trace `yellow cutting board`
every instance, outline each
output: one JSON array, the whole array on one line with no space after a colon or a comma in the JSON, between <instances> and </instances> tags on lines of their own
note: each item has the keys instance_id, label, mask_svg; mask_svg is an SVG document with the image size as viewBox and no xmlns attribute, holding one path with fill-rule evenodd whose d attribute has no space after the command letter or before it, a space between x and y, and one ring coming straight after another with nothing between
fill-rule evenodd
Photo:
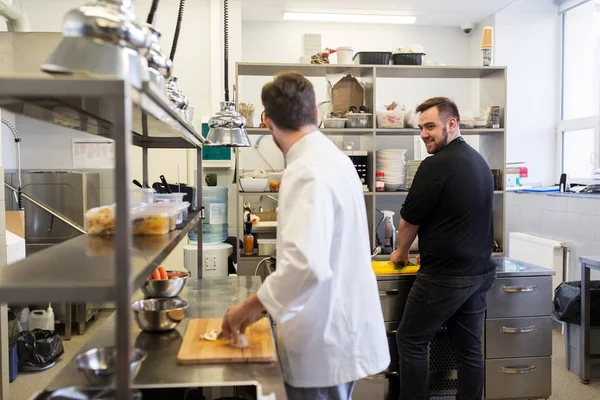
<instances>
[{"instance_id":1,"label":"yellow cutting board","mask_svg":"<svg viewBox=\"0 0 600 400\"><path fill-rule=\"evenodd\" d=\"M390 275L415 274L419 269L420 265L410 265L405 267L400 270L395 269L395 266L389 261L372 261L372 267L376 275Z\"/></svg>"},{"instance_id":2,"label":"yellow cutting board","mask_svg":"<svg viewBox=\"0 0 600 400\"><path fill-rule=\"evenodd\" d=\"M267 363L275 361L275 348L270 324L268 318L262 318L246 330L246 334L250 347L243 349L235 348L228 345L226 339L219 339L215 341L207 341L201 338L204 334L220 328L222 321L221 317L211 319L192 319L189 323L177 357L178 364L189 364L240 363Z\"/></svg>"}]
</instances>

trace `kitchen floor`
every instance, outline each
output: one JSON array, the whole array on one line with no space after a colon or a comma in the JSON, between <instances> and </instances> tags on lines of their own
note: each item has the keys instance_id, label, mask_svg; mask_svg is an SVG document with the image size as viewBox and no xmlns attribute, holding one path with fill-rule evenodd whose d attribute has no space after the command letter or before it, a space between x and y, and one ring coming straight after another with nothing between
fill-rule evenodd
<instances>
[{"instance_id":1,"label":"kitchen floor","mask_svg":"<svg viewBox=\"0 0 600 400\"><path fill-rule=\"evenodd\" d=\"M36 393L48 385L64 365L74 357L95 331L111 313L103 311L99 316L98 320L89 322L84 336L73 335L71 340L63 342L65 353L57 363L55 367L47 371L38 373L19 373L16 380L10 384L10 400L28 400ZM566 400L570 399L587 400L600 400L600 380L595 381L588 385L581 384L578 376L568 371L565 365L565 358L564 339L556 329L553 333L553 372L552 400ZM355 398L354 400L364 400Z\"/></svg>"}]
</instances>

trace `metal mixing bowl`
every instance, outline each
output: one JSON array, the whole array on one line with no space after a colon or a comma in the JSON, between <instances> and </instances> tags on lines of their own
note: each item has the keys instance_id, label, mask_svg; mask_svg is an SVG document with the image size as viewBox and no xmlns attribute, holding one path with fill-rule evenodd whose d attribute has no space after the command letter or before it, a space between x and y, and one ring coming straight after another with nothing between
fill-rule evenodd
<instances>
[{"instance_id":1,"label":"metal mixing bowl","mask_svg":"<svg viewBox=\"0 0 600 400\"><path fill-rule=\"evenodd\" d=\"M170 298L177 297L183 289L189 276L190 276L189 272L183 272L186 274L184 278L176 278L165 280L146 280L141 289L144 295L149 298ZM166 271L169 272L182 272L184 271Z\"/></svg>"},{"instance_id":2,"label":"metal mixing bowl","mask_svg":"<svg viewBox=\"0 0 600 400\"><path fill-rule=\"evenodd\" d=\"M113 385L116 381L115 376L117 360L117 350L113 347L108 347L104 348L93 348L76 356L75 361L78 368L84 375L92 385L107 386ZM134 348L130 363L130 369L131 379L134 379L138 373L142 363L146 358L146 352L140 349Z\"/></svg>"},{"instance_id":3,"label":"metal mixing bowl","mask_svg":"<svg viewBox=\"0 0 600 400\"><path fill-rule=\"evenodd\" d=\"M157 299L149 299L137 301L131 305L135 319L140 329L149 332L165 332L175 329L179 323L184 319L184 310L188 305L187 301L177 298L173 299L169 298L159 298Z\"/></svg>"}]
</instances>

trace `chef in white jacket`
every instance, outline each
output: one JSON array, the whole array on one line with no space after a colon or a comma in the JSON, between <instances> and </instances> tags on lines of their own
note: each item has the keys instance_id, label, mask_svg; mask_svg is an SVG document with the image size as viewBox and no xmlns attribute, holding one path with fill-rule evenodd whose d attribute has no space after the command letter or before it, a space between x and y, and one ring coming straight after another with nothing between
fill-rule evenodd
<instances>
[{"instance_id":1,"label":"chef in white jacket","mask_svg":"<svg viewBox=\"0 0 600 400\"><path fill-rule=\"evenodd\" d=\"M385 370L391 361L375 275L371 267L369 233L363 189L354 165L332 142L318 130L314 91L311 83L299 73L282 73L262 88L262 100L265 111L263 119L286 160L287 165L280 188L279 199L277 241L277 269L265 281L257 293L227 311L223 323L223 332L227 338L234 338L255 320L256 315L265 309L277 324L277 347L289 399L350 399L355 381Z\"/></svg>"}]
</instances>

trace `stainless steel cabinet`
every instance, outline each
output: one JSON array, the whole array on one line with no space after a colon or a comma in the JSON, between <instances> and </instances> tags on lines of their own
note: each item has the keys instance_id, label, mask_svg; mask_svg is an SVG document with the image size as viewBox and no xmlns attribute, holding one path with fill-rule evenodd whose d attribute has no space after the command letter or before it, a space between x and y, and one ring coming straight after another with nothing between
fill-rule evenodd
<instances>
[{"instance_id":1,"label":"stainless steel cabinet","mask_svg":"<svg viewBox=\"0 0 600 400\"><path fill-rule=\"evenodd\" d=\"M485 326L485 398L489 400L502 399L537 399L551 397L552 322L551 318L552 306L552 276L534 276L530 277L506 277L498 278L488 296L488 305Z\"/></svg>"}]
</instances>

